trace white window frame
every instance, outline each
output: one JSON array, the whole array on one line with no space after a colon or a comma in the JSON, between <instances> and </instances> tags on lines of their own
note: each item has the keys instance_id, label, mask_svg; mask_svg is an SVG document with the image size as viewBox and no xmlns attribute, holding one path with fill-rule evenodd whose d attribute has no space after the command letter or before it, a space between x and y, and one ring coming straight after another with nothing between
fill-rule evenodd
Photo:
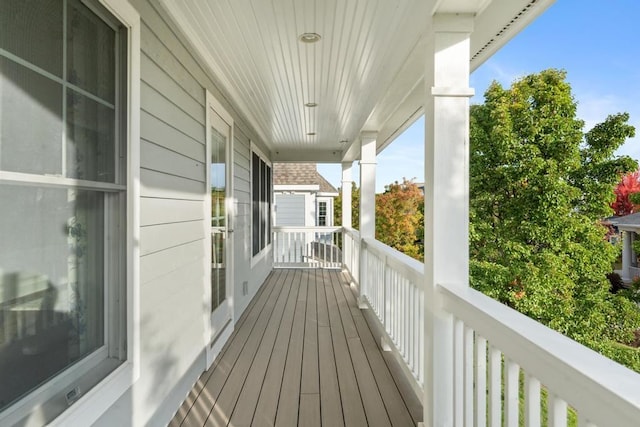
<instances>
[{"instance_id":1,"label":"white window frame","mask_svg":"<svg viewBox=\"0 0 640 427\"><path fill-rule=\"evenodd\" d=\"M111 317L126 315L126 339L121 341L126 345L126 359L89 390L80 390L81 397L54 419L50 421L50 425L91 425L128 390L140 376L139 303L139 262L140 252L138 243L140 235L140 27L140 15L129 3L118 0L98 0L127 29L126 54L128 66L126 72L126 88L127 98L123 103L126 109L127 182L126 187L126 289L121 290L126 294L126 308L122 310L106 305L105 315ZM105 356L106 349L102 349L74 364L73 369L67 369L4 410L0 416L0 424L14 424L38 409L54 396L58 396L69 384L77 382L77 375L85 372L90 375L97 359ZM49 181L48 177L0 171L0 176L6 182L12 180L46 185ZM91 182L66 178L56 178L58 183L73 186L80 189L96 187ZM106 184L99 187L108 191L111 186L113 190L120 190L123 186Z\"/></svg>"},{"instance_id":2,"label":"white window frame","mask_svg":"<svg viewBox=\"0 0 640 427\"><path fill-rule=\"evenodd\" d=\"M271 204L269 208L271 212L271 222L270 226L273 227L273 221L274 215L273 208L274 202L273 187L274 175L273 164L268 158L253 141L250 141L250 191L251 208L250 211L250 232L251 246L250 250L251 256L251 266L252 268L263 260L271 251L273 242L267 243L257 254L253 255L253 185L254 174L253 165L253 154L255 154L271 168L271 187L267 190L271 192Z\"/></svg>"},{"instance_id":3,"label":"white window frame","mask_svg":"<svg viewBox=\"0 0 640 427\"><path fill-rule=\"evenodd\" d=\"M233 180L235 167L234 160L234 151L235 137L233 117L213 95L209 90L205 89L206 111L206 179L207 189L203 205L204 225L203 231L206 243L204 265L204 301L207 308L203 313L204 327L203 337L206 356L206 369L209 369L233 331L235 323L234 308L234 282L235 270L234 236L233 232L235 225L237 213L233 198L234 190ZM228 314L228 319L225 315L225 323L220 331L213 332L214 315L211 309L211 260L212 256L211 233L211 168L209 163L211 159L211 129L213 125L211 118L212 113L216 114L229 126L228 145L225 149L226 181L225 213L227 234L225 240L226 264L226 275L225 279L226 291L226 297L223 304L227 304Z\"/></svg>"},{"instance_id":4,"label":"white window frame","mask_svg":"<svg viewBox=\"0 0 640 427\"><path fill-rule=\"evenodd\" d=\"M327 199L323 198L317 198L317 213L316 222L317 226L330 226L329 219L328 221L329 215L329 202ZM325 223L324 225L320 225L320 210L321 204L325 204L325 211L324 215Z\"/></svg>"}]
</instances>

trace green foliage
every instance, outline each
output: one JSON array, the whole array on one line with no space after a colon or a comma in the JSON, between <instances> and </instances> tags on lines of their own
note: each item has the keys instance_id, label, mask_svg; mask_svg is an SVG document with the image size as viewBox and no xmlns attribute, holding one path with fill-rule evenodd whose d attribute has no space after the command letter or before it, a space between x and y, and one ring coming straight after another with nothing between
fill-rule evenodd
<instances>
[{"instance_id":1,"label":"green foliage","mask_svg":"<svg viewBox=\"0 0 640 427\"><path fill-rule=\"evenodd\" d=\"M638 167L628 157L614 157L613 153L634 131L627 123L628 114L615 114L583 135L583 121L576 118L576 104L563 71L551 69L521 78L506 90L494 82L485 93L485 104L471 107L470 128L471 155L470 160L470 270L472 286L531 317L593 348L604 342L625 342L640 325L640 312L627 298L610 295L607 277L618 251L604 239L607 230L599 224L599 219L611 214L612 190L621 174Z\"/></svg>"},{"instance_id":2,"label":"green foliage","mask_svg":"<svg viewBox=\"0 0 640 427\"><path fill-rule=\"evenodd\" d=\"M640 192L635 193L631 194L627 197L629 197L629 201L634 205L640 205Z\"/></svg>"},{"instance_id":3,"label":"green foliage","mask_svg":"<svg viewBox=\"0 0 640 427\"><path fill-rule=\"evenodd\" d=\"M402 183L395 182L385 187L385 192L376 196L376 239L420 261L424 260L424 248L422 240L424 233L424 196L416 183L411 180L404 179Z\"/></svg>"},{"instance_id":4,"label":"green foliage","mask_svg":"<svg viewBox=\"0 0 640 427\"><path fill-rule=\"evenodd\" d=\"M635 254L640 254L640 240L634 240L632 243L633 250L637 253Z\"/></svg>"},{"instance_id":5,"label":"green foliage","mask_svg":"<svg viewBox=\"0 0 640 427\"><path fill-rule=\"evenodd\" d=\"M575 170L571 175L572 184L582 191L582 197L577 205L583 213L593 218L602 218L611 215L610 205L615 199L615 194L611 190L618 182L621 176L638 168L637 162L627 156L614 157L614 153L627 139L635 136L635 128L627 123L629 119L629 113L618 113L620 114L609 115L603 123L598 124L584 135L584 144L580 150L581 167Z\"/></svg>"},{"instance_id":6,"label":"green foliage","mask_svg":"<svg viewBox=\"0 0 640 427\"><path fill-rule=\"evenodd\" d=\"M422 262L424 257L423 237L424 233L424 197L416 183L411 180L404 179L402 183L395 182L387 186L384 193L376 195L376 239L401 252ZM359 225L359 209L360 191L353 182L352 191L352 227L357 229ZM334 224L341 224L342 219L342 198L341 194L334 200Z\"/></svg>"},{"instance_id":7,"label":"green foliage","mask_svg":"<svg viewBox=\"0 0 640 427\"><path fill-rule=\"evenodd\" d=\"M360 190L356 186L355 182L352 182L352 221L351 228L359 229L359 212ZM334 224L338 225L342 225L342 192L340 188L338 197L334 199Z\"/></svg>"}]
</instances>

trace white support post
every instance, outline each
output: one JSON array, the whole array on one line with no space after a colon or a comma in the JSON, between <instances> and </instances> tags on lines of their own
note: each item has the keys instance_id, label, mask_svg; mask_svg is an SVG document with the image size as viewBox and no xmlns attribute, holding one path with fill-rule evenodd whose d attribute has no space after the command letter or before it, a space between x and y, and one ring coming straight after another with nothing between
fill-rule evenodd
<instances>
[{"instance_id":1,"label":"white support post","mask_svg":"<svg viewBox=\"0 0 640 427\"><path fill-rule=\"evenodd\" d=\"M342 219L342 226L352 228L352 168L353 162L342 162Z\"/></svg>"},{"instance_id":2,"label":"white support post","mask_svg":"<svg viewBox=\"0 0 640 427\"><path fill-rule=\"evenodd\" d=\"M632 252L631 231L622 231L623 237L622 260L622 279L628 281L632 279L631 277L630 270L632 256Z\"/></svg>"},{"instance_id":3,"label":"white support post","mask_svg":"<svg viewBox=\"0 0 640 427\"><path fill-rule=\"evenodd\" d=\"M453 344L454 324L452 315L443 310L441 298L436 286L442 285L468 287L468 242L469 188L468 179L469 157L469 97L473 95L473 90L469 88L470 36L473 29L473 16L469 14L437 14L432 17L431 29L433 33L428 47L425 77L426 90L425 109L425 243L425 342L424 425L430 427L453 426L455 421L464 415L454 413L454 395L456 388L463 387L463 383L454 383L454 348Z\"/></svg>"},{"instance_id":4,"label":"white support post","mask_svg":"<svg viewBox=\"0 0 640 427\"><path fill-rule=\"evenodd\" d=\"M360 218L359 216L360 227L359 231L362 238L375 238L375 188L376 166L376 145L377 133L373 132L363 132L361 136L360 184Z\"/></svg>"},{"instance_id":5,"label":"white support post","mask_svg":"<svg viewBox=\"0 0 640 427\"><path fill-rule=\"evenodd\" d=\"M629 237L629 245L631 254L630 255L630 266L633 267L638 267L637 258L637 254L634 248L633 243L637 240L637 236L635 231L628 231ZM630 275L631 277L631 273L630 271ZM630 278L633 279L633 277Z\"/></svg>"},{"instance_id":6,"label":"white support post","mask_svg":"<svg viewBox=\"0 0 640 427\"><path fill-rule=\"evenodd\" d=\"M361 240L366 238L371 239L375 238L375 186L376 164L376 146L377 132L362 132L361 137L360 181L359 225L359 229ZM365 251L361 251L360 262L360 285L359 308L367 308L364 297L367 293L368 285L367 280L367 267ZM361 244L362 249L366 246Z\"/></svg>"}]
</instances>

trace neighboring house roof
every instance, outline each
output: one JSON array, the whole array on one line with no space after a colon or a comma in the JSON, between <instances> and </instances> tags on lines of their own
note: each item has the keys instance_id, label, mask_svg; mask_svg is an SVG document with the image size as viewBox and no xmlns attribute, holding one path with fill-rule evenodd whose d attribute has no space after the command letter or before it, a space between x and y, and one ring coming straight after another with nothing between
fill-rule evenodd
<instances>
[{"instance_id":1,"label":"neighboring house roof","mask_svg":"<svg viewBox=\"0 0 640 427\"><path fill-rule=\"evenodd\" d=\"M314 163L276 163L273 165L274 175L274 185L318 185L320 193L333 193L338 194L338 190L327 181L317 170L317 165Z\"/></svg>"},{"instance_id":2,"label":"neighboring house roof","mask_svg":"<svg viewBox=\"0 0 640 427\"><path fill-rule=\"evenodd\" d=\"M613 219L612 218L611 223L619 228L627 229L636 229L640 228L640 213L631 214Z\"/></svg>"}]
</instances>

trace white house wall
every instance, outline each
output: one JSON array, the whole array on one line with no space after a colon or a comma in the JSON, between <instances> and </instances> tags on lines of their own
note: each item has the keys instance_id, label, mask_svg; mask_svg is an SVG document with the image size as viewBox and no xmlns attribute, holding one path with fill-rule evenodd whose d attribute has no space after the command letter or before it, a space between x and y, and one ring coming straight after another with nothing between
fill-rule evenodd
<instances>
[{"instance_id":1,"label":"white house wall","mask_svg":"<svg viewBox=\"0 0 640 427\"><path fill-rule=\"evenodd\" d=\"M205 240L203 234L205 183L205 87L232 114L235 123L234 148L235 228L233 236L235 245L234 319L237 320L271 269L271 257L265 257L251 269L250 141L262 145L243 119L216 86L212 78L188 50L183 42L152 3L145 0L136 0L131 2L141 15L141 191L140 284L140 377L131 389L97 421L97 425L165 425L205 367L203 311L203 298L205 266Z\"/></svg>"},{"instance_id":2,"label":"white house wall","mask_svg":"<svg viewBox=\"0 0 640 427\"><path fill-rule=\"evenodd\" d=\"M307 225L305 221L306 194L275 194L275 226L290 226L297 227Z\"/></svg>"}]
</instances>

